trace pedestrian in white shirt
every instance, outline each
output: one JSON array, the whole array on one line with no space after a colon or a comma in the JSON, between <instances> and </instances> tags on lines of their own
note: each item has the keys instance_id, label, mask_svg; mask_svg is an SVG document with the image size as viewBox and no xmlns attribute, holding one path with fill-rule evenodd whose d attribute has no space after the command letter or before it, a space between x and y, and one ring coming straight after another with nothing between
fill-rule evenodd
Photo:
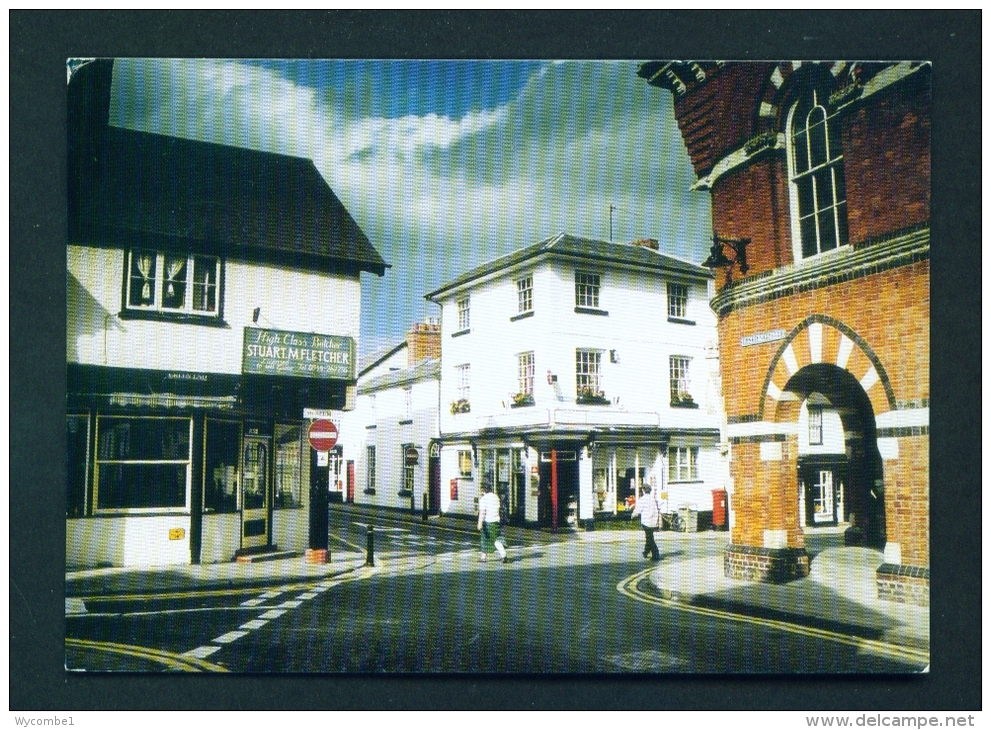
<instances>
[{"instance_id":1,"label":"pedestrian in white shirt","mask_svg":"<svg viewBox=\"0 0 991 730\"><path fill-rule=\"evenodd\" d=\"M660 521L660 510L652 491L651 484L643 485L643 490L631 514L631 519L639 514L645 537L645 546L642 554L644 558L650 557L655 562L660 560L660 553L654 538L654 533L658 529Z\"/></svg>"},{"instance_id":2,"label":"pedestrian in white shirt","mask_svg":"<svg viewBox=\"0 0 991 730\"><path fill-rule=\"evenodd\" d=\"M492 492L491 486L483 482L481 489L483 493L479 501L478 528L480 532L480 561L485 562L488 554L495 550L504 563L508 563L508 555L500 534L500 502L498 496Z\"/></svg>"}]
</instances>

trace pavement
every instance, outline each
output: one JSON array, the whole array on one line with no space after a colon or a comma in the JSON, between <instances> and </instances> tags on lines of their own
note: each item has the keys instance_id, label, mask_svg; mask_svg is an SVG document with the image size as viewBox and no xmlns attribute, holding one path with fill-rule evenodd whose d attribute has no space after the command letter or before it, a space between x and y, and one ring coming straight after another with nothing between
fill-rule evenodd
<instances>
[{"instance_id":1,"label":"pavement","mask_svg":"<svg viewBox=\"0 0 991 730\"><path fill-rule=\"evenodd\" d=\"M678 533L660 530L656 535L662 558L641 584L660 598L704 608L810 626L897 645L929 650L929 608L878 600L874 572L883 561L881 552L861 547L844 547L840 531L820 532L806 536L810 558L810 576L784 584L749 583L726 577L723 567L723 552L730 540L727 532ZM101 568L66 572L66 614L86 612L83 597L96 595L163 594L179 591L242 588L319 580L344 575L428 567L436 562L436 558L397 560L376 554L376 568L365 566L366 556L357 552L332 549L327 564L309 564L300 553L279 553L254 562L139 568ZM532 549L563 543L582 548L587 552L639 557L643 532L631 529L553 532L510 527L506 532L509 544L519 546L528 541ZM419 522L419 515L388 512L389 521ZM474 549L464 549L465 565L475 565ZM367 518L373 511L347 508L350 512ZM445 519L445 524L460 526L462 521ZM471 521L463 521L466 531L474 530ZM610 543L615 552L605 549Z\"/></svg>"}]
</instances>

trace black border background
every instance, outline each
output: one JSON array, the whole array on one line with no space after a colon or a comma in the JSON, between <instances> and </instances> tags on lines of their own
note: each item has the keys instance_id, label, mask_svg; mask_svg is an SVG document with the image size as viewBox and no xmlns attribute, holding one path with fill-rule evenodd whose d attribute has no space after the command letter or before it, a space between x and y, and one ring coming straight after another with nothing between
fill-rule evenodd
<instances>
[{"instance_id":1,"label":"black border background","mask_svg":"<svg viewBox=\"0 0 991 730\"><path fill-rule=\"evenodd\" d=\"M981 11L591 11L323 11L319 12L171 11L9 11L10 75L10 269L9 710L593 709L754 710L975 710L981 708L981 595L980 368ZM882 677L377 676L77 676L64 673L64 498L65 310L65 59L91 56L474 58L657 58L919 60L933 61L933 132L931 420L932 665L928 676Z\"/></svg>"}]
</instances>

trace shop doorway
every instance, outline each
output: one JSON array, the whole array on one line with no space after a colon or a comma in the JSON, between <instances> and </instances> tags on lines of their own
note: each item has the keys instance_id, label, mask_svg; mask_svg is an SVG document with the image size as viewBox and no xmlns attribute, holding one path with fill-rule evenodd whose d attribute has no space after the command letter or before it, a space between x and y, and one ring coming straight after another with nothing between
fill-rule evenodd
<instances>
[{"instance_id":1,"label":"shop doorway","mask_svg":"<svg viewBox=\"0 0 991 730\"><path fill-rule=\"evenodd\" d=\"M429 514L439 514L441 502L440 454L440 449L439 444L434 443L430 445L429 454L428 468L429 498Z\"/></svg>"},{"instance_id":2,"label":"shop doorway","mask_svg":"<svg viewBox=\"0 0 991 730\"><path fill-rule=\"evenodd\" d=\"M267 545L269 540L269 465L271 448L269 438L245 437L243 444L242 477L241 481L242 493L242 527L241 542L242 548L253 548Z\"/></svg>"},{"instance_id":3,"label":"shop doorway","mask_svg":"<svg viewBox=\"0 0 991 730\"><path fill-rule=\"evenodd\" d=\"M579 477L577 453L573 450L541 451L539 468L540 480L538 511L538 522L541 526L556 527L560 529L572 528L577 526L579 487ZM557 476L556 481L557 496L554 500L554 482L552 468L552 460L556 465Z\"/></svg>"}]
</instances>

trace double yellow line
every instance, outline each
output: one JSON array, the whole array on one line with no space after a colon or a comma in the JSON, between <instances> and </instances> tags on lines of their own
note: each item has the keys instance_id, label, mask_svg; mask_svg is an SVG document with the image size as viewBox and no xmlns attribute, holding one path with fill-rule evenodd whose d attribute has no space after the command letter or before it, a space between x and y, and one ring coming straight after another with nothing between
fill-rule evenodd
<instances>
[{"instance_id":1,"label":"double yellow line","mask_svg":"<svg viewBox=\"0 0 991 730\"><path fill-rule=\"evenodd\" d=\"M663 598L643 592L636 585L656 569L652 567L641 571L620 581L617 585L617 590L622 594L633 599L693 614L765 627L794 634L812 637L849 646L883 656L896 659L922 663L928 665L930 660L928 650L892 644L881 641L846 635L823 629L791 623L784 621L757 617L693 605Z\"/></svg>"},{"instance_id":2,"label":"double yellow line","mask_svg":"<svg viewBox=\"0 0 991 730\"><path fill-rule=\"evenodd\" d=\"M66 647L87 650L92 650L107 653L132 657L149 661L163 665L170 670L189 672L229 672L225 667L194 657L185 656L157 649L123 644L70 638L65 638Z\"/></svg>"}]
</instances>

